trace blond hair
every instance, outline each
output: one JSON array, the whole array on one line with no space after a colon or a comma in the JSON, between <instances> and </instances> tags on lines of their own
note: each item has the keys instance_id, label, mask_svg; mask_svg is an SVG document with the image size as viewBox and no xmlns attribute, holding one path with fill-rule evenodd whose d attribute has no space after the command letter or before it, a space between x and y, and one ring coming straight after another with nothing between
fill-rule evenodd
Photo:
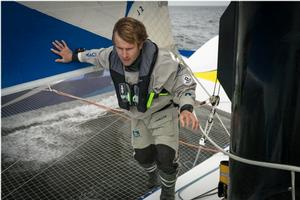
<instances>
[{"instance_id":1,"label":"blond hair","mask_svg":"<svg viewBox=\"0 0 300 200\"><path fill-rule=\"evenodd\" d=\"M135 44L136 43L138 45L142 44L147 38L148 36L146 30L146 29L143 23L133 18L129 17L123 17L117 21L114 27L113 32L112 39L114 43L114 36L116 32L117 32L120 37L125 41L131 44Z\"/></svg>"}]
</instances>

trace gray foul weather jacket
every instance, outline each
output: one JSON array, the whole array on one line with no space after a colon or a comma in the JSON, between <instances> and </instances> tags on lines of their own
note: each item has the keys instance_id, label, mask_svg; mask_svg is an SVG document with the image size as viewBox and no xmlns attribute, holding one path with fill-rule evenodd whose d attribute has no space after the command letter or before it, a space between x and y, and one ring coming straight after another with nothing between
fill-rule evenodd
<instances>
[{"instance_id":1,"label":"gray foul weather jacket","mask_svg":"<svg viewBox=\"0 0 300 200\"><path fill-rule=\"evenodd\" d=\"M195 94L196 84L189 71L177 61L173 53L164 49L159 49L158 52L156 61L150 78L150 84L149 82L148 93L153 92L157 94L161 93L164 88L170 94L162 96L158 95L153 100L150 107L144 112L139 112L135 106L131 106L128 115L135 119L142 119L149 116L154 113L162 109L171 103L177 104L180 110L184 109L185 107L189 107L190 112L194 106L195 98ZM109 56L113 50L113 46L108 48L105 48L88 50L78 53L78 60L81 62L91 63L98 68L103 69L110 69L110 63ZM129 72L124 70L125 81L131 85L133 85L137 83L139 79L139 72Z\"/></svg>"}]
</instances>

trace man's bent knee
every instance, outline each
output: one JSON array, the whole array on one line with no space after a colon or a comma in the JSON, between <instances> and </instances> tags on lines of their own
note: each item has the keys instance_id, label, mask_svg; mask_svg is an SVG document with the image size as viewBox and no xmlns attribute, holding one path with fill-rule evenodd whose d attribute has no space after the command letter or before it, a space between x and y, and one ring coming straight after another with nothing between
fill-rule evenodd
<instances>
[{"instance_id":1,"label":"man's bent knee","mask_svg":"<svg viewBox=\"0 0 300 200\"><path fill-rule=\"evenodd\" d=\"M147 147L142 149L134 149L134 157L141 165L153 163L155 162L156 152L155 146L152 144Z\"/></svg>"},{"instance_id":2,"label":"man's bent knee","mask_svg":"<svg viewBox=\"0 0 300 200\"><path fill-rule=\"evenodd\" d=\"M160 170L168 174L171 174L176 173L178 167L178 163L176 161L175 163L176 155L176 151L172 148L166 145L162 144L157 144L156 147L157 154L156 159L157 165Z\"/></svg>"}]
</instances>

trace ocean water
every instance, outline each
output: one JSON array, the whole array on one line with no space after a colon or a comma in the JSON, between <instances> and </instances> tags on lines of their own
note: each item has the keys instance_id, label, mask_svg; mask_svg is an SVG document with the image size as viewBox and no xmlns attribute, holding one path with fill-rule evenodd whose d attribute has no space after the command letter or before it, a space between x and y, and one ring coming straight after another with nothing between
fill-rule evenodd
<instances>
[{"instance_id":1,"label":"ocean water","mask_svg":"<svg viewBox=\"0 0 300 200\"><path fill-rule=\"evenodd\" d=\"M170 6L169 11L173 34L176 45L178 49L191 50L196 50L200 47L206 42L214 36L218 35L219 29L219 20L223 12L225 11L226 7L222 6L212 6L208 7L204 6Z\"/></svg>"}]
</instances>

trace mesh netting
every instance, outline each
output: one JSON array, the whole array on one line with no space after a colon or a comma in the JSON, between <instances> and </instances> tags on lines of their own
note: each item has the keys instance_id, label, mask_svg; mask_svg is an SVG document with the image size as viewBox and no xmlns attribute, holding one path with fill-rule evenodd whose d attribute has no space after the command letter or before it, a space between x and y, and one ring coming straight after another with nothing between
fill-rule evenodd
<instances>
[{"instance_id":1,"label":"mesh netting","mask_svg":"<svg viewBox=\"0 0 300 200\"><path fill-rule=\"evenodd\" d=\"M132 157L132 151L130 135L130 124L128 119L80 101L66 97L62 97L50 91L41 91L25 99L2 108L2 199L136 199L147 192L146 181L147 175ZM117 103L113 92L102 92L111 88L110 80L99 92L97 84L88 91L79 92L75 95L115 107ZM192 168L198 149L181 143L179 148L181 168L180 175ZM229 142L229 137L216 119L210 134L219 145L226 147ZM180 140L188 144L197 145L201 136L200 132L196 133L186 129L180 129ZM195 109L200 121L204 124L209 113L209 106ZM197 164L210 157L214 152L202 150ZM68 82L52 86L55 88L70 92ZM228 116L220 115L225 125L229 127L230 122ZM14 98L10 96L1 98L5 103ZM96 77L90 76L84 81L88 82ZM98 92L100 95L88 97ZM208 143L206 148L214 148ZM84 84L83 80L77 80Z\"/></svg>"}]
</instances>

